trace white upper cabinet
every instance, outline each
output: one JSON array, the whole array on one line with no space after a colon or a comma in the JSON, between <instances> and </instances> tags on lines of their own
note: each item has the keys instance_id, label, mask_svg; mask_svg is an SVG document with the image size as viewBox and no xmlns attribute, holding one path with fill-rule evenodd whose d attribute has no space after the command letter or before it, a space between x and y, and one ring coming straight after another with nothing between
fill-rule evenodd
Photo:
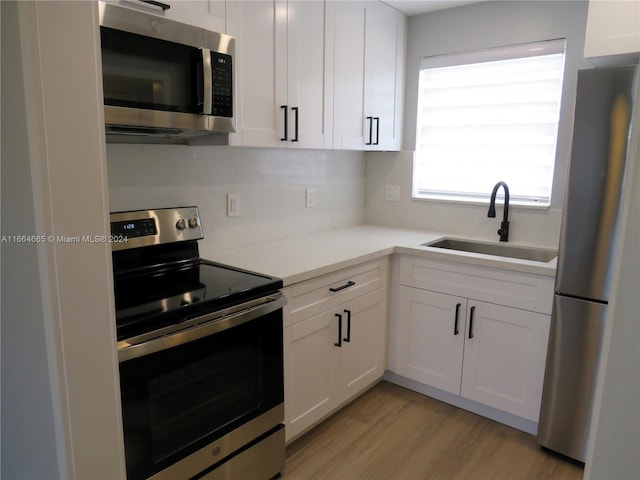
<instances>
[{"instance_id":1,"label":"white upper cabinet","mask_svg":"<svg viewBox=\"0 0 640 480\"><path fill-rule=\"evenodd\" d=\"M327 54L332 58L333 76L333 146L337 149L382 150L400 150L401 134L405 39L405 16L382 2L342 1L327 3Z\"/></svg>"},{"instance_id":2,"label":"white upper cabinet","mask_svg":"<svg viewBox=\"0 0 640 480\"><path fill-rule=\"evenodd\" d=\"M276 77L277 65L281 63L280 55L284 52L276 52L276 3L272 1L243 1L241 2L229 2L227 10L227 25L229 34L236 37L235 80L236 94L236 133L229 135L229 145L264 146L279 146L279 126L276 99Z\"/></svg>"},{"instance_id":3,"label":"white upper cabinet","mask_svg":"<svg viewBox=\"0 0 640 480\"><path fill-rule=\"evenodd\" d=\"M365 34L371 28L365 2L359 1L327 2L328 16L327 37L328 41L327 52L332 61L334 83L333 88L333 95L334 101L332 114L333 122L333 145L335 149L348 149L363 150L367 141L368 133L368 125L365 129L365 95L364 86L366 77L365 62Z\"/></svg>"},{"instance_id":4,"label":"white upper cabinet","mask_svg":"<svg viewBox=\"0 0 640 480\"><path fill-rule=\"evenodd\" d=\"M584 56L590 58L605 57L615 55L631 55L636 54L634 58L637 59L640 52L640 2L631 0L591 0L589 3L585 43Z\"/></svg>"},{"instance_id":5,"label":"white upper cabinet","mask_svg":"<svg viewBox=\"0 0 640 480\"><path fill-rule=\"evenodd\" d=\"M146 13L157 14L165 18L217 32L225 33L226 2L223 0L158 0L162 3L169 6L165 11L160 7L137 0L113 0L105 3L115 4L127 8L143 11Z\"/></svg>"},{"instance_id":6,"label":"white upper cabinet","mask_svg":"<svg viewBox=\"0 0 640 480\"><path fill-rule=\"evenodd\" d=\"M324 1L254 1L230 2L227 6L227 19L228 33L236 37L237 132L230 135L229 144L234 145L276 147L324 148L325 139L324 112L325 59L324 54Z\"/></svg>"},{"instance_id":7,"label":"white upper cabinet","mask_svg":"<svg viewBox=\"0 0 640 480\"><path fill-rule=\"evenodd\" d=\"M278 102L280 106L286 105L288 117L286 141L290 147L309 148L322 148L331 146L330 135L325 124L325 100L326 70L324 50L325 46L325 2L312 0L314 1L296 1L282 2L282 9L286 8L287 62L286 69L287 75L286 84L279 89L280 97ZM281 114L286 110L281 108Z\"/></svg>"},{"instance_id":8,"label":"white upper cabinet","mask_svg":"<svg viewBox=\"0 0 640 480\"><path fill-rule=\"evenodd\" d=\"M405 59L405 15L382 2L372 2L370 9L373 11L373 34L368 38L366 55L368 75L365 84L365 99L368 99L368 106L365 110L365 117L372 117L373 125L369 149L374 150L401 150Z\"/></svg>"}]
</instances>

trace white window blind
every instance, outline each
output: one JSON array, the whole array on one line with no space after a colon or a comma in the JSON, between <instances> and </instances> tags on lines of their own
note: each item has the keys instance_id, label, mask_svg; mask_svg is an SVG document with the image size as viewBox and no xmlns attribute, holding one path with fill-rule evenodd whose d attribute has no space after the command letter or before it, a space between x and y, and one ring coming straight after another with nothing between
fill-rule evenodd
<instances>
[{"instance_id":1,"label":"white window blind","mask_svg":"<svg viewBox=\"0 0 640 480\"><path fill-rule=\"evenodd\" d=\"M502 180L509 185L511 200L514 204L549 205L551 193L564 69L565 39L484 51L425 58L422 63L420 75L413 185L413 197L458 201L487 201L495 183Z\"/></svg>"}]
</instances>

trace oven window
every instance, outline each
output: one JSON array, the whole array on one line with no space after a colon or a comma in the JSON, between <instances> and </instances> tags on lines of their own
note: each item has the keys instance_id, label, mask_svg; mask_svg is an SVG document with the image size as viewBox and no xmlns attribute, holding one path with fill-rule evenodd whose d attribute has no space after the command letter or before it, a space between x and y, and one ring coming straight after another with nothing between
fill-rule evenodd
<instances>
[{"instance_id":1,"label":"oven window","mask_svg":"<svg viewBox=\"0 0 640 480\"><path fill-rule=\"evenodd\" d=\"M203 339L144 357L124 362L120 366L127 475L129 479L144 478L154 474L279 404L283 402L282 331L282 311L273 313Z\"/></svg>"}]
</instances>

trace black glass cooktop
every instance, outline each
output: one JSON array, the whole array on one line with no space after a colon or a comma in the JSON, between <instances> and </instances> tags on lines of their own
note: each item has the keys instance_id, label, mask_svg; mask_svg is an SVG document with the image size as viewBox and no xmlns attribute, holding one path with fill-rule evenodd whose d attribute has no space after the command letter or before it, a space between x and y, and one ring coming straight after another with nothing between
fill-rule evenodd
<instances>
[{"instance_id":1,"label":"black glass cooktop","mask_svg":"<svg viewBox=\"0 0 640 480\"><path fill-rule=\"evenodd\" d=\"M131 271L115 275L114 284L116 307L117 333L119 341L134 336L251 300L276 291L282 287L282 281L275 278L199 259L191 260Z\"/></svg>"}]
</instances>

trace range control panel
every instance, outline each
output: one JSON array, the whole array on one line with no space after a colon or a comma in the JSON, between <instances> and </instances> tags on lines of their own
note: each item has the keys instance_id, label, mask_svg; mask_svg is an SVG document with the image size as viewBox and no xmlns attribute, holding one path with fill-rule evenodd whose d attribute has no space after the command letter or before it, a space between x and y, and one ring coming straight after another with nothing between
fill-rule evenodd
<instances>
[{"instance_id":1,"label":"range control panel","mask_svg":"<svg viewBox=\"0 0 640 480\"><path fill-rule=\"evenodd\" d=\"M187 207L168 208L149 210L141 210L111 213L110 217L111 225L112 251L127 249L160 244L191 240L198 240L204 237L197 206Z\"/></svg>"}]
</instances>

